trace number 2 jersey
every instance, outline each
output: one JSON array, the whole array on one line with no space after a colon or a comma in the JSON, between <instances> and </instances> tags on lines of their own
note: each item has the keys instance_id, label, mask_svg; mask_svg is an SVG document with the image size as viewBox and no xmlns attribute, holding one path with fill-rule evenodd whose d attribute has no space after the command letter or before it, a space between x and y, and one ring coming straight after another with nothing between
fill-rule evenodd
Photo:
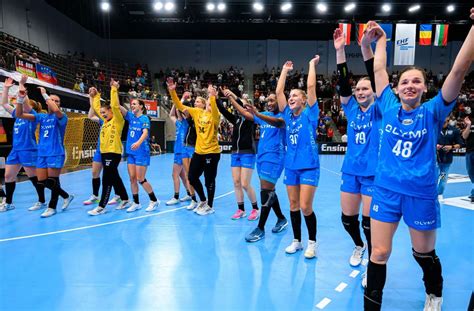
<instances>
[{"instance_id":1,"label":"number 2 jersey","mask_svg":"<svg viewBox=\"0 0 474 311\"><path fill-rule=\"evenodd\" d=\"M132 150L131 146L140 139L141 136L144 129L150 130L150 119L145 115L141 115L140 117L136 117L132 112L128 111L125 118L129 123L128 133L127 137L126 146L126 154L148 156L150 155L149 138L150 137L149 132L146 139L142 143L138 149Z\"/></svg>"},{"instance_id":2,"label":"number 2 jersey","mask_svg":"<svg viewBox=\"0 0 474 311\"><path fill-rule=\"evenodd\" d=\"M375 101L364 113L361 109L354 96L351 96L347 104L342 104L348 122L347 129L347 134L348 140L347 145L347 149L341 171L346 174L368 177L369 176L375 176L378 154L380 134L379 130L382 116L381 117L380 109Z\"/></svg>"},{"instance_id":3,"label":"number 2 jersey","mask_svg":"<svg viewBox=\"0 0 474 311\"><path fill-rule=\"evenodd\" d=\"M35 116L37 121L40 125L39 141L38 146L38 156L54 156L65 155L64 144L64 139L66 128L68 121L66 114L60 119L53 113L52 114L44 113L37 113Z\"/></svg>"},{"instance_id":4,"label":"number 2 jersey","mask_svg":"<svg viewBox=\"0 0 474 311\"><path fill-rule=\"evenodd\" d=\"M453 108L456 101L446 103L442 97L441 91L433 98L414 109L410 111L403 110L400 101L393 93L389 85L384 90L377 103L380 108L383 118L381 128L381 135L379 157L376 174L375 185L396 192L415 197L434 199L437 195L436 144L439 133L446 118Z\"/></svg>"},{"instance_id":5,"label":"number 2 jersey","mask_svg":"<svg viewBox=\"0 0 474 311\"><path fill-rule=\"evenodd\" d=\"M295 116L287 104L282 114L282 115L286 125L286 142L287 148L285 158L285 169L297 170L319 168L319 161L317 139L317 131L319 115L319 110L318 103L317 100L313 106L306 105L299 116Z\"/></svg>"}]
</instances>

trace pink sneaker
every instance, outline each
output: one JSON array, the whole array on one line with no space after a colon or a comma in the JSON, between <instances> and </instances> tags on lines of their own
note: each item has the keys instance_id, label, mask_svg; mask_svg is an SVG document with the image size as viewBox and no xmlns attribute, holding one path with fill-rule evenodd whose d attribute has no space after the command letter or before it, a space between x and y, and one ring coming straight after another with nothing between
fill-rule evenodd
<instances>
[{"instance_id":1,"label":"pink sneaker","mask_svg":"<svg viewBox=\"0 0 474 311\"><path fill-rule=\"evenodd\" d=\"M233 220L238 220L238 219L246 217L246 215L245 211L241 210L242 209L237 209L237 210L231 218Z\"/></svg>"},{"instance_id":2,"label":"pink sneaker","mask_svg":"<svg viewBox=\"0 0 474 311\"><path fill-rule=\"evenodd\" d=\"M250 214L248 218L249 221L254 221L258 219L259 219L259 210L257 209L253 209Z\"/></svg>"}]
</instances>

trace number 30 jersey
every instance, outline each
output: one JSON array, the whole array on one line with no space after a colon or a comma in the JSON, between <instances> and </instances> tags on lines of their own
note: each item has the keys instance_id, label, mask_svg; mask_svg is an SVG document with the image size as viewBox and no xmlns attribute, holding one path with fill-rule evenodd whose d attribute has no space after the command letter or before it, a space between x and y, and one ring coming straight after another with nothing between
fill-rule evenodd
<instances>
[{"instance_id":1,"label":"number 30 jersey","mask_svg":"<svg viewBox=\"0 0 474 311\"><path fill-rule=\"evenodd\" d=\"M375 185L396 192L411 196L432 199L437 197L436 145L438 136L445 119L454 107L455 101L449 103L445 102L440 91L435 97L410 111L403 110L400 101L393 93L388 84L377 102L383 117L381 128L381 135L379 157L376 174Z\"/></svg>"},{"instance_id":2,"label":"number 30 jersey","mask_svg":"<svg viewBox=\"0 0 474 311\"><path fill-rule=\"evenodd\" d=\"M379 144L379 140L380 136L379 132L381 119L380 109L375 102L364 112L360 108L358 103L352 95L347 104L343 104L342 106L347 118L348 123L347 128L347 138L348 136L347 150L341 171L346 174L366 177L375 175Z\"/></svg>"},{"instance_id":3,"label":"number 30 jersey","mask_svg":"<svg viewBox=\"0 0 474 311\"><path fill-rule=\"evenodd\" d=\"M287 148L285 156L285 168L293 170L319 168L319 161L317 140L317 131L319 115L318 101L311 107L307 104L299 116L294 115L288 105L286 107L282 114L284 120L286 125L286 142Z\"/></svg>"}]
</instances>

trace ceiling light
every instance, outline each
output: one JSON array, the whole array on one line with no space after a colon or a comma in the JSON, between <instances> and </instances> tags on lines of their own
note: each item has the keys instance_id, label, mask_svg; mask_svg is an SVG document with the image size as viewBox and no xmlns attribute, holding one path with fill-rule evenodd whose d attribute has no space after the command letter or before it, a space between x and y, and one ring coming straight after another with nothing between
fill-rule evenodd
<instances>
[{"instance_id":1,"label":"ceiling light","mask_svg":"<svg viewBox=\"0 0 474 311\"><path fill-rule=\"evenodd\" d=\"M155 2L153 6L154 10L156 11L160 11L162 10L164 5L163 4L162 2L158 1L159 2Z\"/></svg>"},{"instance_id":2,"label":"ceiling light","mask_svg":"<svg viewBox=\"0 0 474 311\"><path fill-rule=\"evenodd\" d=\"M455 10L455 6L451 4L452 5L448 5L447 7L447 11L450 13L454 11Z\"/></svg>"},{"instance_id":3,"label":"ceiling light","mask_svg":"<svg viewBox=\"0 0 474 311\"><path fill-rule=\"evenodd\" d=\"M226 4L221 2L221 4L220 2L217 6L218 11L222 12L223 11L226 9Z\"/></svg>"},{"instance_id":4,"label":"ceiling light","mask_svg":"<svg viewBox=\"0 0 474 311\"><path fill-rule=\"evenodd\" d=\"M265 9L264 8L263 4L259 2L255 2L254 4L253 2L253 9L257 12L261 12Z\"/></svg>"},{"instance_id":5,"label":"ceiling light","mask_svg":"<svg viewBox=\"0 0 474 311\"><path fill-rule=\"evenodd\" d=\"M206 6L207 11L211 11L210 12L214 11L215 7L215 4L213 3L208 3Z\"/></svg>"},{"instance_id":6,"label":"ceiling light","mask_svg":"<svg viewBox=\"0 0 474 311\"><path fill-rule=\"evenodd\" d=\"M352 3L347 4L344 8L345 13L346 12L350 12L354 10L356 6L356 4L352 2Z\"/></svg>"},{"instance_id":7,"label":"ceiling light","mask_svg":"<svg viewBox=\"0 0 474 311\"><path fill-rule=\"evenodd\" d=\"M316 5L318 11L322 13L325 13L327 10L327 5L324 3L318 3L317 6Z\"/></svg>"},{"instance_id":8,"label":"ceiling light","mask_svg":"<svg viewBox=\"0 0 474 311\"><path fill-rule=\"evenodd\" d=\"M408 11L411 13L418 11L421 7L421 6L417 4L418 5L414 5L410 7L409 7Z\"/></svg>"},{"instance_id":9,"label":"ceiling light","mask_svg":"<svg viewBox=\"0 0 474 311\"><path fill-rule=\"evenodd\" d=\"M100 6L102 11L106 12L110 11L110 3L106 1L102 1Z\"/></svg>"},{"instance_id":10,"label":"ceiling light","mask_svg":"<svg viewBox=\"0 0 474 311\"><path fill-rule=\"evenodd\" d=\"M281 5L281 9L283 12L287 12L291 10L292 6L293 5L289 2L286 2Z\"/></svg>"},{"instance_id":11,"label":"ceiling light","mask_svg":"<svg viewBox=\"0 0 474 311\"><path fill-rule=\"evenodd\" d=\"M175 4L173 2L169 2L169 1L165 3L164 7L166 11L171 11L175 8Z\"/></svg>"},{"instance_id":12,"label":"ceiling light","mask_svg":"<svg viewBox=\"0 0 474 311\"><path fill-rule=\"evenodd\" d=\"M391 10L391 5L389 4L386 4L382 5L382 11L385 12L390 12Z\"/></svg>"}]
</instances>

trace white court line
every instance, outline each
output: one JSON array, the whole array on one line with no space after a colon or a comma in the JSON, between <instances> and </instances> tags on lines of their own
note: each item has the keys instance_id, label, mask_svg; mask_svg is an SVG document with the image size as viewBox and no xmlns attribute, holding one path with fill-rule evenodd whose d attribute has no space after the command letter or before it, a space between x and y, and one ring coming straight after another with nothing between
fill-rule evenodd
<instances>
[{"instance_id":1,"label":"white court line","mask_svg":"<svg viewBox=\"0 0 474 311\"><path fill-rule=\"evenodd\" d=\"M331 299L327 298L325 298L321 300L316 306L316 307L320 309L324 309L331 301Z\"/></svg>"},{"instance_id":2,"label":"white court line","mask_svg":"<svg viewBox=\"0 0 474 311\"><path fill-rule=\"evenodd\" d=\"M348 275L353 278L355 278L358 274L359 276L360 271L356 270L354 270Z\"/></svg>"},{"instance_id":3,"label":"white court line","mask_svg":"<svg viewBox=\"0 0 474 311\"><path fill-rule=\"evenodd\" d=\"M363 266L367 266L368 263L368 259L363 259L361 263L362 263Z\"/></svg>"},{"instance_id":4,"label":"white court line","mask_svg":"<svg viewBox=\"0 0 474 311\"><path fill-rule=\"evenodd\" d=\"M25 239L46 236L58 234L77 231L89 229L99 227L106 226L114 224L121 223L144 218L152 217L184 209L186 206L177 208L173 209L145 215L124 219L109 222L93 225L75 228L62 230L43 233L25 236L13 237L15 238L0 239L0 243L5 242ZM234 193L234 190L226 193L216 197L215 196L215 200L219 199Z\"/></svg>"},{"instance_id":5,"label":"white court line","mask_svg":"<svg viewBox=\"0 0 474 311\"><path fill-rule=\"evenodd\" d=\"M349 285L347 283L342 282L334 289L336 290L334 291L341 292Z\"/></svg>"},{"instance_id":6,"label":"white court line","mask_svg":"<svg viewBox=\"0 0 474 311\"><path fill-rule=\"evenodd\" d=\"M328 171L333 173L339 176L342 176L342 173L331 170L328 169L322 166L319 167L321 168Z\"/></svg>"}]
</instances>

